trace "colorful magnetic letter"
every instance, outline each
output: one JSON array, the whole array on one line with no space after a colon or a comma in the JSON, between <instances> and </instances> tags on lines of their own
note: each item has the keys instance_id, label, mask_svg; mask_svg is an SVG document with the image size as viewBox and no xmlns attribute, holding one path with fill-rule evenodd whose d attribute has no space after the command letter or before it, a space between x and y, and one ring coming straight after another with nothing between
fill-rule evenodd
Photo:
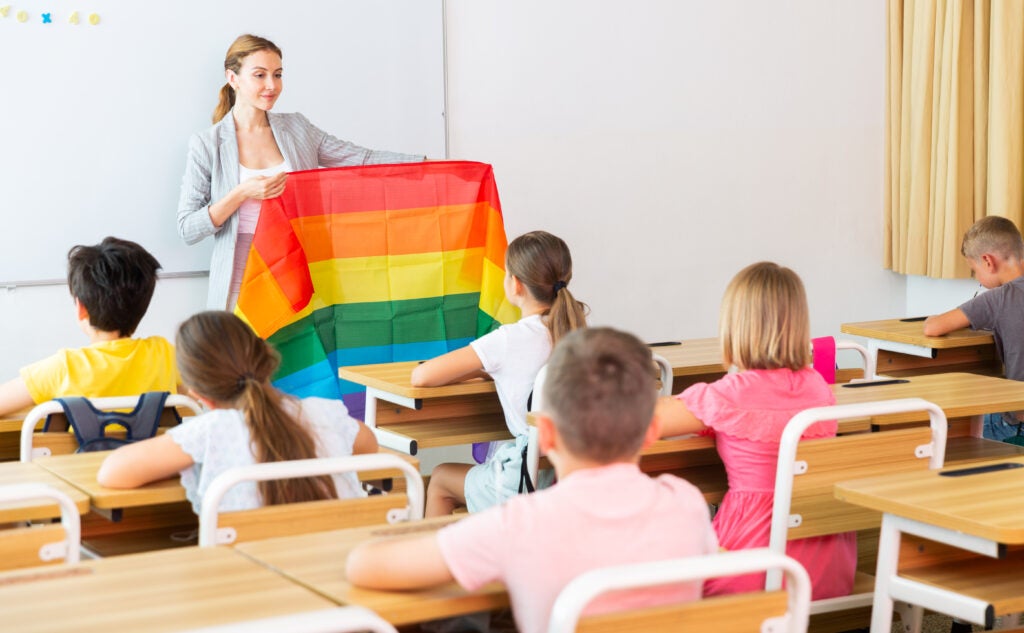
<instances>
[{"instance_id":1,"label":"colorful magnetic letter","mask_svg":"<svg viewBox=\"0 0 1024 633\"><path fill-rule=\"evenodd\" d=\"M89 15L88 19L90 24L93 25L98 25L100 21L100 17L97 13L93 13Z\"/></svg>"},{"instance_id":2,"label":"colorful magnetic letter","mask_svg":"<svg viewBox=\"0 0 1024 633\"><path fill-rule=\"evenodd\" d=\"M0 17L2 17L6 18L8 15L10 8L9 4L8 6L4 6L0 7Z\"/></svg>"},{"instance_id":3,"label":"colorful magnetic letter","mask_svg":"<svg viewBox=\"0 0 1024 633\"><path fill-rule=\"evenodd\" d=\"M41 14L43 24L51 24L52 20L51 13L45 13Z\"/></svg>"},{"instance_id":4,"label":"colorful magnetic letter","mask_svg":"<svg viewBox=\"0 0 1024 633\"><path fill-rule=\"evenodd\" d=\"M69 23L75 25L79 24L79 15L77 11L74 11L70 16L68 20Z\"/></svg>"},{"instance_id":5,"label":"colorful magnetic letter","mask_svg":"<svg viewBox=\"0 0 1024 633\"><path fill-rule=\"evenodd\" d=\"M27 21L29 16L27 12L23 10L19 10L21 11L18 11L17 16L16 15L18 21L23 23Z\"/></svg>"}]
</instances>

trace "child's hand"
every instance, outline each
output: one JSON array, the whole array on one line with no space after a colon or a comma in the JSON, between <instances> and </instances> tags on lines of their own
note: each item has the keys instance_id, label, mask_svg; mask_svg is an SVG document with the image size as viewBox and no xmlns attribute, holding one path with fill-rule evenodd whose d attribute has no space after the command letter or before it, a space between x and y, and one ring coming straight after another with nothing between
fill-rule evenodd
<instances>
[{"instance_id":1,"label":"child's hand","mask_svg":"<svg viewBox=\"0 0 1024 633\"><path fill-rule=\"evenodd\" d=\"M243 194L248 198L261 200L279 197L284 190L287 177L287 172L283 172L272 176L257 176L249 179L242 183Z\"/></svg>"}]
</instances>

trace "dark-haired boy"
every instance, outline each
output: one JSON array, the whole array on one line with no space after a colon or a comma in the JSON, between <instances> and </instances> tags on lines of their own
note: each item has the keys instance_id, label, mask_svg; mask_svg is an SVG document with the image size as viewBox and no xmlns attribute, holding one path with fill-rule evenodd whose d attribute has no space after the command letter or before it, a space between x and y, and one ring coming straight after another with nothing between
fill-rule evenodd
<instances>
[{"instance_id":1,"label":"dark-haired boy","mask_svg":"<svg viewBox=\"0 0 1024 633\"><path fill-rule=\"evenodd\" d=\"M354 549L347 559L347 579L354 584L379 589L411 589L441 584L454 580L470 591L498 579L507 585L518 629L527 633L546 631L552 605L565 584L583 572L606 566L714 553L718 549L705 500L694 486L669 474L652 479L640 471L637 463L641 447L658 438L658 424L652 421L656 395L650 350L633 335L606 328L592 328L574 331L559 342L550 359L544 389L545 414L536 415L540 447L558 471L559 484L533 494L516 496L502 505L474 514L433 534L369 542ZM591 612L697 599L702 595L699 581L614 595L595 601Z\"/></svg>"},{"instance_id":2,"label":"dark-haired boy","mask_svg":"<svg viewBox=\"0 0 1024 633\"><path fill-rule=\"evenodd\" d=\"M158 336L141 339L131 337L149 306L160 265L154 257L137 243L108 236L97 246L73 246L68 255L68 282L80 327L91 342L87 347L62 349L55 354L21 369L20 376L0 386L0 414L16 411L57 397L72 396L100 397L134 395L149 391L176 391L178 381L173 348L167 340Z\"/></svg>"}]
</instances>

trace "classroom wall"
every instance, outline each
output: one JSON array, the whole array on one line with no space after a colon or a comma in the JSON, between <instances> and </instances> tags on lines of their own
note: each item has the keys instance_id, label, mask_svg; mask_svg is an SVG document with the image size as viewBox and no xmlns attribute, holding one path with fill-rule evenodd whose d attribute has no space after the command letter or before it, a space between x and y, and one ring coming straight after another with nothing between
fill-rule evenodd
<instances>
[{"instance_id":1,"label":"classroom wall","mask_svg":"<svg viewBox=\"0 0 1024 633\"><path fill-rule=\"evenodd\" d=\"M686 0L638 0L616 10L588 0L543 1L447 0L448 119L451 156L493 163L510 236L541 227L564 237L573 249L576 270L571 289L593 307L593 322L626 327L650 341L715 335L719 298L730 277L745 264L771 258L797 269L807 284L815 335L838 333L839 323L907 314L910 288L905 278L883 270L881 249L884 152L885 3L881 0L755 2ZM81 344L65 287L0 289L0 376L12 376L19 366L64 346ZM178 322L205 304L205 280L162 280L140 333L171 335Z\"/></svg>"}]
</instances>

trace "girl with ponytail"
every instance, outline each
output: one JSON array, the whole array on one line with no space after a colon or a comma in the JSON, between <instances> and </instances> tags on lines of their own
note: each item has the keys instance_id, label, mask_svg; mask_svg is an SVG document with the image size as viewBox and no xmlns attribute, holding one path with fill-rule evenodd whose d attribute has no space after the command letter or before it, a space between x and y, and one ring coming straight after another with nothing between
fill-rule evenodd
<instances>
[{"instance_id":1,"label":"girl with ponytail","mask_svg":"<svg viewBox=\"0 0 1024 633\"><path fill-rule=\"evenodd\" d=\"M503 326L464 347L423 363L413 371L411 382L415 386L439 386L483 376L494 380L508 428L515 440L494 446L485 462L477 465L448 463L437 466L432 473L427 493L426 516L450 514L457 506L466 505L471 513L497 504L520 491L521 467L527 442L527 404L537 373L547 361L554 344L568 332L586 326L587 306L575 299L568 287L572 274L572 262L568 247L562 239L543 231L534 231L513 239L506 251L504 290L510 302L520 308L522 317L517 323Z\"/></svg>"},{"instance_id":2,"label":"girl with ponytail","mask_svg":"<svg viewBox=\"0 0 1024 633\"><path fill-rule=\"evenodd\" d=\"M191 394L212 410L207 413L187 420L163 435L121 447L106 458L97 476L100 484L114 488L132 488L179 473L189 499L198 513L203 494L215 477L229 468L258 463L377 452L377 443L372 431L350 416L341 401L316 398L294 399L284 395L269 383L280 361L276 352L236 316L219 310L196 314L181 325L176 340L178 369ZM362 496L361 487L353 472L341 475L240 484L232 489L221 502L221 511L251 509L263 505Z\"/></svg>"},{"instance_id":3,"label":"girl with ponytail","mask_svg":"<svg viewBox=\"0 0 1024 633\"><path fill-rule=\"evenodd\" d=\"M213 235L214 241L207 306L211 309L233 309L244 274L246 260L263 200L279 196L284 189L288 172L341 166L422 161L424 156L372 150L336 138L315 127L302 114L270 112L283 90L282 50L267 38L247 34L237 38L228 49L224 62L225 84L220 88L211 128L192 136L178 205L177 226L180 237L190 245Z\"/></svg>"}]
</instances>

